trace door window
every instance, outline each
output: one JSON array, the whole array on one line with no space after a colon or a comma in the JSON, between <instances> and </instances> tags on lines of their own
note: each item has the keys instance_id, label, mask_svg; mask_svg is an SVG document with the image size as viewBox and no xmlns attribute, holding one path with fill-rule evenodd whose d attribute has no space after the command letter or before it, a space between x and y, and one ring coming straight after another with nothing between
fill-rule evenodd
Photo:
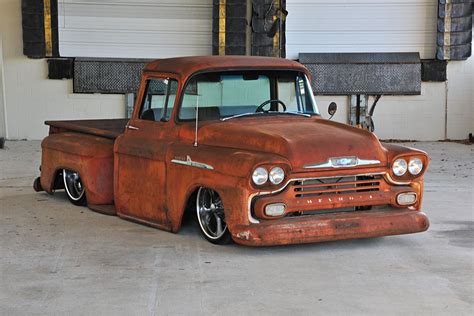
<instances>
[{"instance_id":1,"label":"door window","mask_svg":"<svg viewBox=\"0 0 474 316\"><path fill-rule=\"evenodd\" d=\"M171 115L173 107L175 102L178 84L176 80L168 78L154 78L147 81L145 94L140 112L140 119L155 121L168 121Z\"/></svg>"}]
</instances>

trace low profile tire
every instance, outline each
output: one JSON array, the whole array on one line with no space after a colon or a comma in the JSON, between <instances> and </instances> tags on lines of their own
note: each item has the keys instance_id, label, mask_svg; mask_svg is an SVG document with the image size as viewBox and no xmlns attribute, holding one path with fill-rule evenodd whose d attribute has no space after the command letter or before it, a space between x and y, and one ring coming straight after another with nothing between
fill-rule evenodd
<instances>
[{"instance_id":1,"label":"low profile tire","mask_svg":"<svg viewBox=\"0 0 474 316\"><path fill-rule=\"evenodd\" d=\"M224 208L221 198L216 191L208 188L201 187L198 191L196 199L196 210L197 218L201 233L208 241L214 244L228 244L232 241L231 236L225 221Z\"/></svg>"},{"instance_id":2,"label":"low profile tire","mask_svg":"<svg viewBox=\"0 0 474 316\"><path fill-rule=\"evenodd\" d=\"M86 199L85 188L82 182L78 172L66 169L63 169L62 173L66 194L71 203L78 206L82 206L86 205L87 201Z\"/></svg>"}]
</instances>

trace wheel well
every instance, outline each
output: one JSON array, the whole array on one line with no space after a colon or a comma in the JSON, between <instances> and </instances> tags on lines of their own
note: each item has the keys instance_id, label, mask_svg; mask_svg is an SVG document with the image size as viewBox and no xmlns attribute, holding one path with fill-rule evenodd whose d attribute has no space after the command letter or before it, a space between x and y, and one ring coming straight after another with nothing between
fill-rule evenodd
<instances>
[{"instance_id":1,"label":"wheel well","mask_svg":"<svg viewBox=\"0 0 474 316\"><path fill-rule=\"evenodd\" d=\"M185 207L182 219L182 223L190 222L193 218L195 210L196 197L200 187L196 187L188 197Z\"/></svg>"},{"instance_id":2,"label":"wheel well","mask_svg":"<svg viewBox=\"0 0 474 316\"><path fill-rule=\"evenodd\" d=\"M62 176L62 169L57 169L53 178L53 182L52 189L56 190L59 189L64 189L64 182Z\"/></svg>"}]
</instances>

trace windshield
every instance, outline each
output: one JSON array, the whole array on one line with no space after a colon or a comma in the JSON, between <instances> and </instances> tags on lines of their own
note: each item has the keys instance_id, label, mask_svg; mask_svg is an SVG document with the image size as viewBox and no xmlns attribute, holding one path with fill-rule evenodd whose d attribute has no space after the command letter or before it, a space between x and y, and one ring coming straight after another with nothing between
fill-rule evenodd
<instances>
[{"instance_id":1,"label":"windshield","mask_svg":"<svg viewBox=\"0 0 474 316\"><path fill-rule=\"evenodd\" d=\"M271 114L303 114L307 116L315 114L319 114L309 82L305 74L294 71L249 71L235 72L218 72L200 74L193 77L187 84L183 94L179 116L179 120L190 120L196 118L196 108L199 108L198 120L227 119L249 115L270 113Z\"/></svg>"}]
</instances>

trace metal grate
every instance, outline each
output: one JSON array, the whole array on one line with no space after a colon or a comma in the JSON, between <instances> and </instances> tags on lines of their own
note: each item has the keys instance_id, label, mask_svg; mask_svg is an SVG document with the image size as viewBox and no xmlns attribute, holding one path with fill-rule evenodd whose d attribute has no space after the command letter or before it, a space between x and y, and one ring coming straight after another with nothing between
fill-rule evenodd
<instances>
[{"instance_id":1,"label":"metal grate","mask_svg":"<svg viewBox=\"0 0 474 316\"><path fill-rule=\"evenodd\" d=\"M355 95L360 94L383 95L412 95L421 93L421 65L420 58L418 53L300 53L299 57L299 61L305 65L313 75L313 79L312 83L314 92L321 95Z\"/></svg>"},{"instance_id":2,"label":"metal grate","mask_svg":"<svg viewBox=\"0 0 474 316\"><path fill-rule=\"evenodd\" d=\"M81 58L76 58L74 62L74 93L95 93L116 94L135 93L139 87L141 76L143 69L150 60L136 59L123 60L115 59L103 59Z\"/></svg>"}]
</instances>

